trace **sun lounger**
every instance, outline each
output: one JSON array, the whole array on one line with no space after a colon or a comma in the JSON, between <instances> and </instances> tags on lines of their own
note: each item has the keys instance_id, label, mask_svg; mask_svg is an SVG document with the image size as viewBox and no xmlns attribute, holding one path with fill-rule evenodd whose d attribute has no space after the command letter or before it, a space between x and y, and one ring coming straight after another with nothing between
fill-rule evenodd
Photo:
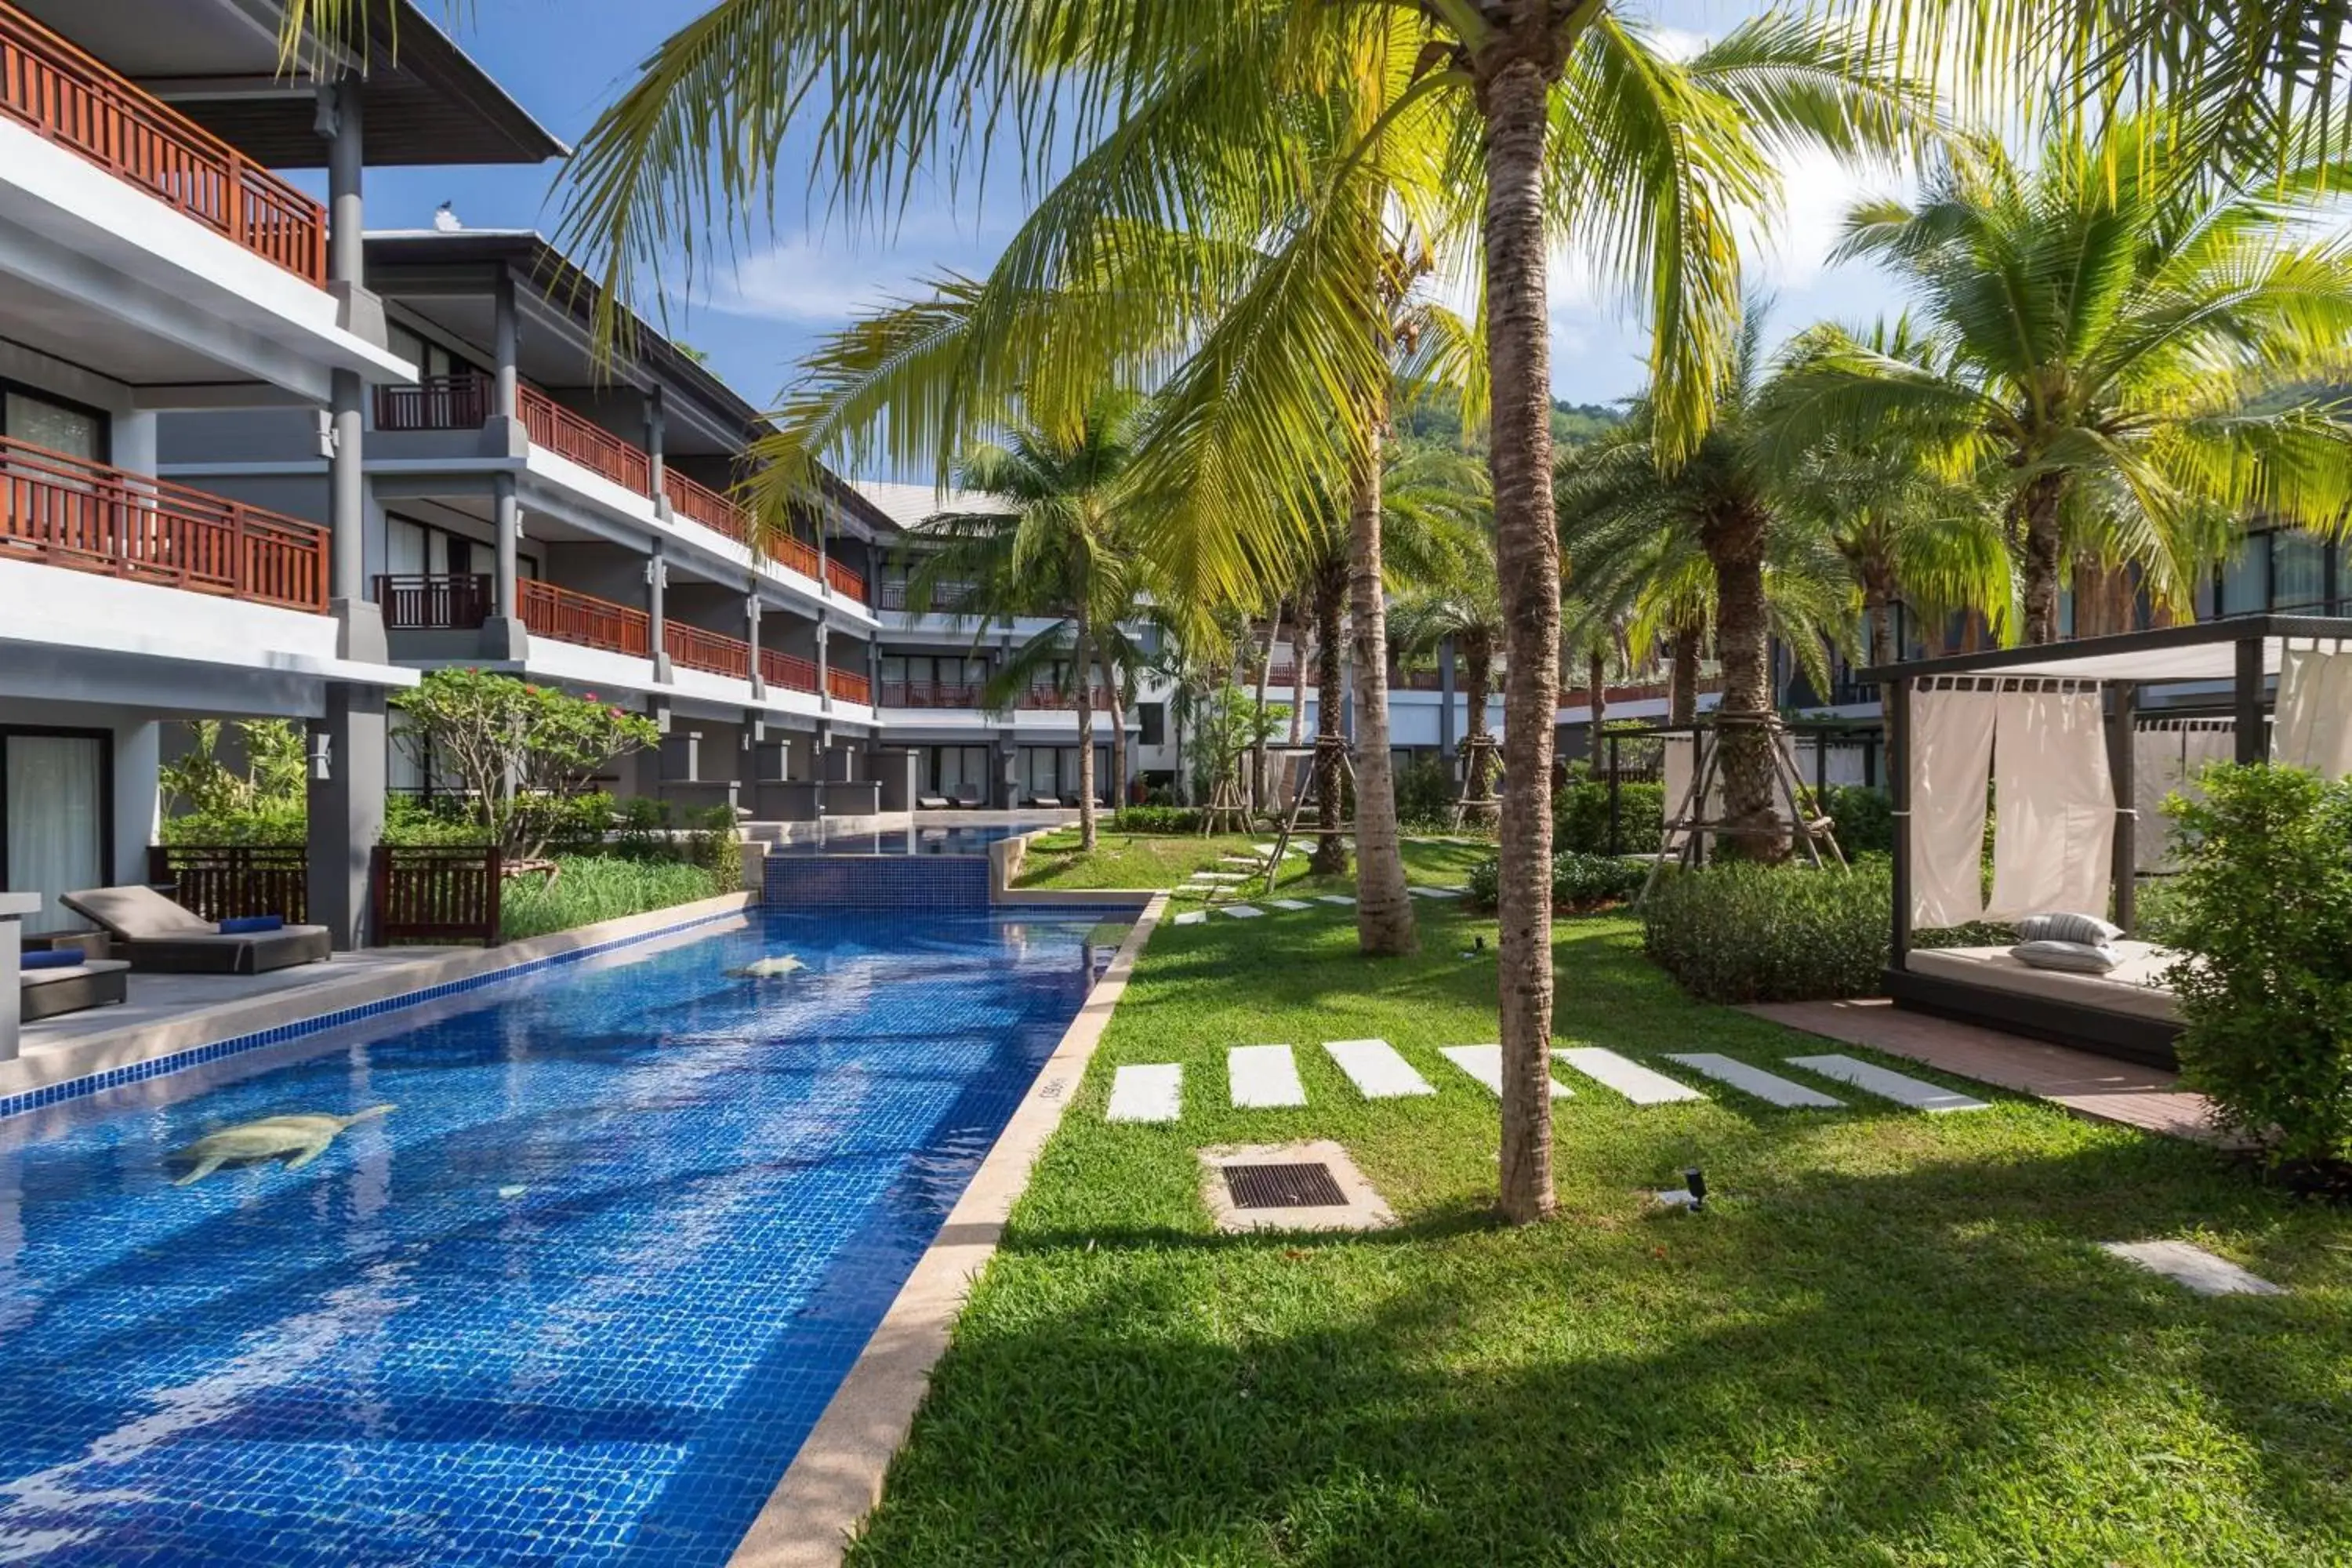
<instances>
[{"instance_id":1,"label":"sun lounger","mask_svg":"<svg viewBox=\"0 0 2352 1568\"><path fill-rule=\"evenodd\" d=\"M20 1017L26 1022L126 1001L126 976L131 965L121 960L88 959L79 965L23 971L20 983Z\"/></svg>"},{"instance_id":2,"label":"sun lounger","mask_svg":"<svg viewBox=\"0 0 2352 1568\"><path fill-rule=\"evenodd\" d=\"M1032 806L1060 808L1063 804L1057 796L1039 795L1031 796Z\"/></svg>"},{"instance_id":3,"label":"sun lounger","mask_svg":"<svg viewBox=\"0 0 2352 1568\"><path fill-rule=\"evenodd\" d=\"M328 927L292 924L273 931L227 934L152 889L140 885L81 890L61 896L61 903L107 930L120 944L133 969L165 973L251 974L329 958L331 947Z\"/></svg>"},{"instance_id":4,"label":"sun lounger","mask_svg":"<svg viewBox=\"0 0 2352 1568\"><path fill-rule=\"evenodd\" d=\"M923 795L917 797L918 809L933 810L950 809L951 804L948 797L938 795Z\"/></svg>"}]
</instances>

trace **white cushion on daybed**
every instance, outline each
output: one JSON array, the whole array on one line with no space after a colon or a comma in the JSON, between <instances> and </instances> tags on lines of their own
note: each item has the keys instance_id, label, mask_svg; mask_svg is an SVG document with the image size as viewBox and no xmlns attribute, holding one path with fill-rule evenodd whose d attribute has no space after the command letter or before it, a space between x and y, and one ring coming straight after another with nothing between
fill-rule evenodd
<instances>
[{"instance_id":1,"label":"white cushion on daybed","mask_svg":"<svg viewBox=\"0 0 2352 1568\"><path fill-rule=\"evenodd\" d=\"M2013 958L2006 946L1912 950L1906 956L1909 972L1973 985L2165 1022L2178 1022L2173 996L2162 984L2163 973L2179 960L2179 954L2147 942L2118 939L2110 945L2119 962L2112 973L2094 974L2033 969Z\"/></svg>"}]
</instances>

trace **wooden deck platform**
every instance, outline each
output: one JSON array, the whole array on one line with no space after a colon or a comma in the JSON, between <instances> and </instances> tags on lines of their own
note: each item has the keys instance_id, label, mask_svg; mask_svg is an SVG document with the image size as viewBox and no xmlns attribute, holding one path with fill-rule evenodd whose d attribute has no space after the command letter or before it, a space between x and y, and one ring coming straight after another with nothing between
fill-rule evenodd
<instances>
[{"instance_id":1,"label":"wooden deck platform","mask_svg":"<svg viewBox=\"0 0 2352 1568\"><path fill-rule=\"evenodd\" d=\"M1885 999L1862 1000L1754 1005L1744 1010L1795 1029L1920 1062L1955 1074L2050 1100L2081 1115L2172 1136L2208 1142L2224 1141L2210 1121L2210 1104L2200 1094L2179 1089L2176 1073L1897 1008Z\"/></svg>"}]
</instances>

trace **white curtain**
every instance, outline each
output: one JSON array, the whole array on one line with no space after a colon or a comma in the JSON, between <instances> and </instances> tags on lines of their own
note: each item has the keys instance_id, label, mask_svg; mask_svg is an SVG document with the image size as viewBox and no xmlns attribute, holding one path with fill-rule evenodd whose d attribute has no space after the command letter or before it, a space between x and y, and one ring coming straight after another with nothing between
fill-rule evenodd
<instances>
[{"instance_id":1,"label":"white curtain","mask_svg":"<svg viewBox=\"0 0 2352 1568\"><path fill-rule=\"evenodd\" d=\"M2307 649L2288 646L2283 651L2272 745L2274 762L2311 769L2330 781L2352 774L2352 651L2340 643L2316 643Z\"/></svg>"},{"instance_id":2,"label":"white curtain","mask_svg":"<svg viewBox=\"0 0 2352 1568\"><path fill-rule=\"evenodd\" d=\"M2196 778L2210 763L2230 761L2234 754L2235 732L2232 724L2178 720L2168 725L2137 730L2134 739L2135 866L2141 872L2166 871L2174 866L2172 824L2162 809L2165 799L2175 792L2195 800L2203 797Z\"/></svg>"},{"instance_id":3,"label":"white curtain","mask_svg":"<svg viewBox=\"0 0 2352 1568\"><path fill-rule=\"evenodd\" d=\"M2035 913L2063 911L2105 915L2111 882L2115 797L2105 746L2102 695L2095 689L2080 692L2004 690L1997 699L1994 879L1985 918L2007 921Z\"/></svg>"},{"instance_id":4,"label":"white curtain","mask_svg":"<svg viewBox=\"0 0 2352 1568\"><path fill-rule=\"evenodd\" d=\"M1947 927L1980 919L1983 910L1980 858L1996 717L1995 697L1986 691L1916 689L1910 700L1909 770L1911 799L1908 836L1914 925L1925 930Z\"/></svg>"},{"instance_id":5,"label":"white curtain","mask_svg":"<svg viewBox=\"0 0 2352 1568\"><path fill-rule=\"evenodd\" d=\"M24 922L34 932L79 929L86 924L58 902L60 894L103 885L109 881L102 861L103 826L100 818L105 743L95 738L19 734L0 738L0 753L5 753L7 890L41 894L44 908Z\"/></svg>"}]
</instances>

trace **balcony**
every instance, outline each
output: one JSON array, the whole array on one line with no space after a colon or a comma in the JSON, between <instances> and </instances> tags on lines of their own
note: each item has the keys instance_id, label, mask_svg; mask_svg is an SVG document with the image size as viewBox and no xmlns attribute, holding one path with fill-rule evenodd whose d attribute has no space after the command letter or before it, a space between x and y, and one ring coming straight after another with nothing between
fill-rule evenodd
<instances>
[{"instance_id":1,"label":"balcony","mask_svg":"<svg viewBox=\"0 0 2352 1568\"><path fill-rule=\"evenodd\" d=\"M746 641L676 621L667 621L664 629L664 647L673 664L748 682L751 678L751 647Z\"/></svg>"},{"instance_id":2,"label":"balcony","mask_svg":"<svg viewBox=\"0 0 2352 1568\"><path fill-rule=\"evenodd\" d=\"M951 615L959 612L972 592L973 585L966 583L942 583L935 585L929 613ZM878 607L887 610L906 611L908 607L908 584L904 578L887 579L880 584Z\"/></svg>"},{"instance_id":3,"label":"balcony","mask_svg":"<svg viewBox=\"0 0 2352 1568\"><path fill-rule=\"evenodd\" d=\"M1073 710L1075 694L1065 693L1050 687L1034 687L1020 694L1013 706L1024 710ZM1087 693L1090 711L1105 712L1109 707L1109 694L1107 689L1091 688Z\"/></svg>"},{"instance_id":4,"label":"balcony","mask_svg":"<svg viewBox=\"0 0 2352 1568\"><path fill-rule=\"evenodd\" d=\"M573 461L641 496L653 497L650 455L526 384L518 387L518 412L532 443ZM376 393L376 426L379 430L402 432L478 429L490 418L496 405L493 379L476 371L426 379L412 386L383 386ZM753 533L751 515L729 497L666 467L661 489L675 513L749 548ZM863 576L793 535L785 534L766 542L766 552L776 563L864 604L869 593Z\"/></svg>"},{"instance_id":5,"label":"balcony","mask_svg":"<svg viewBox=\"0 0 2352 1568\"><path fill-rule=\"evenodd\" d=\"M818 669L814 661L773 649L763 648L761 653L761 678L767 686L814 694L818 689Z\"/></svg>"},{"instance_id":6,"label":"balcony","mask_svg":"<svg viewBox=\"0 0 2352 1568\"><path fill-rule=\"evenodd\" d=\"M934 681L900 681L883 682L880 706L887 708L975 710L983 707L980 685Z\"/></svg>"},{"instance_id":7,"label":"balcony","mask_svg":"<svg viewBox=\"0 0 2352 1568\"><path fill-rule=\"evenodd\" d=\"M836 667L829 667L826 671L828 691L835 700L862 705L870 705L872 697L871 683L866 676Z\"/></svg>"},{"instance_id":8,"label":"balcony","mask_svg":"<svg viewBox=\"0 0 2352 1568\"><path fill-rule=\"evenodd\" d=\"M325 611L328 571L328 531L289 517L105 465L0 438L0 560L30 558L50 564L311 613Z\"/></svg>"},{"instance_id":9,"label":"balcony","mask_svg":"<svg viewBox=\"0 0 2352 1568\"><path fill-rule=\"evenodd\" d=\"M317 287L324 284L327 224L321 205L19 11L0 3L0 112L241 247Z\"/></svg>"}]
</instances>

